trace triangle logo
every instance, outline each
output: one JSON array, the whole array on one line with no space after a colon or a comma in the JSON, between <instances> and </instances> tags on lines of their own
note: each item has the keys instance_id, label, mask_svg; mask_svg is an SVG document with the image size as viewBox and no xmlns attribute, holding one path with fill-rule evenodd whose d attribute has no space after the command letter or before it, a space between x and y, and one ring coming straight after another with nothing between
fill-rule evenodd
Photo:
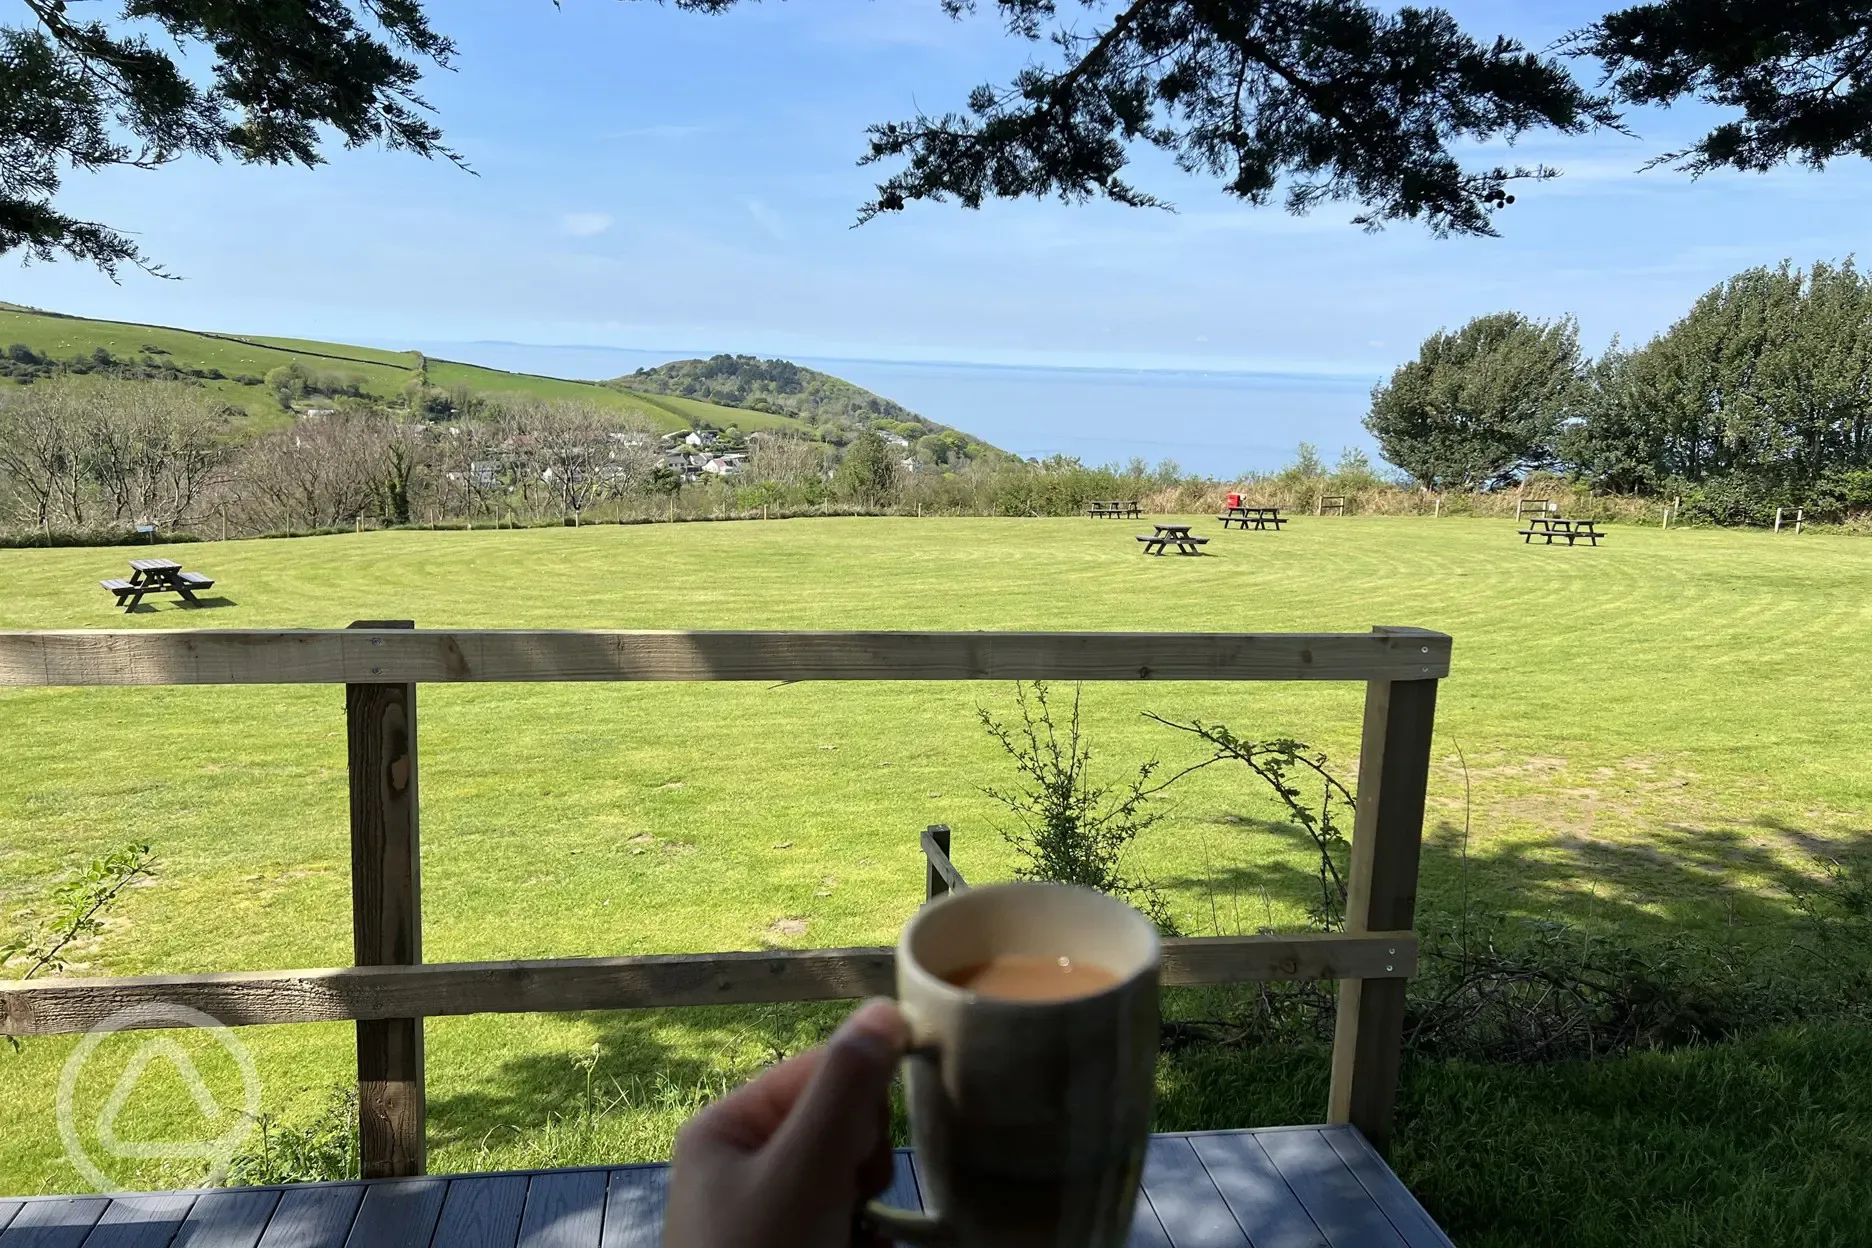
<instances>
[{"instance_id":1,"label":"triangle logo","mask_svg":"<svg viewBox=\"0 0 1872 1248\"><path fill-rule=\"evenodd\" d=\"M99 1113L96 1126L100 1146L112 1156L137 1159L199 1157L212 1158L220 1152L218 1139L134 1141L126 1143L117 1136L115 1127L120 1114L150 1065L161 1059L174 1069L212 1133L218 1135L223 1111L188 1053L172 1039L160 1037L147 1040L131 1058Z\"/></svg>"}]
</instances>

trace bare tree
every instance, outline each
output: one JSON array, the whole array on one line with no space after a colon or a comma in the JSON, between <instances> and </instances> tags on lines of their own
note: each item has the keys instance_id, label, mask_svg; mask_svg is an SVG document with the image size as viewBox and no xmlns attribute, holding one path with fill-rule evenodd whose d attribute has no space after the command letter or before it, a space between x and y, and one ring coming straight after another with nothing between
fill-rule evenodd
<instances>
[{"instance_id":1,"label":"bare tree","mask_svg":"<svg viewBox=\"0 0 1872 1248\"><path fill-rule=\"evenodd\" d=\"M41 528L59 525L83 526L87 518L90 492L81 435L87 385L76 380L58 379L0 393L0 465L11 478L24 505L19 518Z\"/></svg>"},{"instance_id":2,"label":"bare tree","mask_svg":"<svg viewBox=\"0 0 1872 1248\"><path fill-rule=\"evenodd\" d=\"M386 421L374 413L352 413L301 420L289 429L254 442L241 456L234 475L233 498L247 526L260 530L311 529L337 526L369 512L380 496L384 477Z\"/></svg>"},{"instance_id":3,"label":"bare tree","mask_svg":"<svg viewBox=\"0 0 1872 1248\"><path fill-rule=\"evenodd\" d=\"M655 461L646 427L629 425L615 413L594 405L571 402L551 402L526 406L510 413L516 440L523 454L524 476L541 482L562 513L577 515L597 501L623 493L647 479Z\"/></svg>"},{"instance_id":4,"label":"bare tree","mask_svg":"<svg viewBox=\"0 0 1872 1248\"><path fill-rule=\"evenodd\" d=\"M221 440L228 423L226 408L194 386L138 382L96 385L84 396L83 457L104 505L118 522L148 522L163 528L180 527L218 478L226 457Z\"/></svg>"},{"instance_id":5,"label":"bare tree","mask_svg":"<svg viewBox=\"0 0 1872 1248\"><path fill-rule=\"evenodd\" d=\"M798 487L825 481L830 450L825 443L774 431L762 431L753 440L753 446L748 465L748 477L758 481L767 481L786 487Z\"/></svg>"}]
</instances>

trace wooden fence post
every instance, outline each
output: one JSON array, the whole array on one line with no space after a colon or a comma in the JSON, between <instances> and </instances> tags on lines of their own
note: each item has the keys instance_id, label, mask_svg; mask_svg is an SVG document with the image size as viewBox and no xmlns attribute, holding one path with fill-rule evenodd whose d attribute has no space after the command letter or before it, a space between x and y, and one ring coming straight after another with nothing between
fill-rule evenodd
<instances>
[{"instance_id":1,"label":"wooden fence post","mask_svg":"<svg viewBox=\"0 0 1872 1248\"><path fill-rule=\"evenodd\" d=\"M949 883L938 870L934 863L926 858L926 902L948 893L950 889ZM928 835L945 856L949 856L951 845L951 829L945 825L930 825L926 830Z\"/></svg>"},{"instance_id":2,"label":"wooden fence post","mask_svg":"<svg viewBox=\"0 0 1872 1248\"><path fill-rule=\"evenodd\" d=\"M1421 842L1438 680L1368 681L1359 769L1356 814L1350 861L1346 926L1347 932L1406 931L1413 927ZM1400 1063L1407 979L1341 980L1333 1050L1328 1120L1355 1125L1381 1154L1388 1149ZM1408 635L1412 630L1379 628L1375 631Z\"/></svg>"},{"instance_id":3,"label":"wooden fence post","mask_svg":"<svg viewBox=\"0 0 1872 1248\"><path fill-rule=\"evenodd\" d=\"M421 962L421 938L416 711L416 685L399 683L346 684L351 831L354 952L356 965L413 965ZM420 1017L359 1021L356 1028L362 1178L422 1175L426 1166L423 1025ZM412 629L413 621L357 621L350 628Z\"/></svg>"}]
</instances>

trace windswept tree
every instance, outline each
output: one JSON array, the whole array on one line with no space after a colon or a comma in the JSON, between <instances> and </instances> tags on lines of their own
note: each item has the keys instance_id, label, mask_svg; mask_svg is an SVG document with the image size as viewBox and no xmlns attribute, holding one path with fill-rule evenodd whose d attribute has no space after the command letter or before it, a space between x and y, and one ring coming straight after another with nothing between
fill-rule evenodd
<instances>
[{"instance_id":1,"label":"windswept tree","mask_svg":"<svg viewBox=\"0 0 1872 1248\"><path fill-rule=\"evenodd\" d=\"M1365 425L1377 439L1383 456L1428 489L1486 489L1508 483L1526 471L1550 463L1559 426L1582 398L1582 368L1577 327L1571 319L1540 323L1513 312L1477 317L1454 333L1439 330L1423 343L1417 359L1398 368L1387 382L1375 387Z\"/></svg>"},{"instance_id":2,"label":"windswept tree","mask_svg":"<svg viewBox=\"0 0 1872 1248\"><path fill-rule=\"evenodd\" d=\"M1693 483L1736 476L1760 496L1804 501L1829 474L1872 467L1872 282L1850 263L1816 263L1806 272L1787 265L1747 270L1705 293L1682 319L1635 353L1610 352L1595 369L1592 396L1561 443L1571 467L1608 489L1645 489L1669 480Z\"/></svg>"}]
</instances>

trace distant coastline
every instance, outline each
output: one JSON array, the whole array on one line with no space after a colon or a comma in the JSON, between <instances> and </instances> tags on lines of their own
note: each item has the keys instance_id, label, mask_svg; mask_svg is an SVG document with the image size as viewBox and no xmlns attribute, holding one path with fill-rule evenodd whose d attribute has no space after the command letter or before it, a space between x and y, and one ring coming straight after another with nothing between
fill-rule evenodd
<instances>
[{"instance_id":1,"label":"distant coastline","mask_svg":"<svg viewBox=\"0 0 1872 1248\"><path fill-rule=\"evenodd\" d=\"M1300 441L1314 442L1329 459L1349 445L1375 454L1375 444L1360 424L1379 373L1203 368L1144 368L801 356L786 357L846 378L936 421L955 426L1024 456L1070 455L1089 463L1174 459L1185 468L1219 476L1276 468L1290 461ZM603 378L710 352L481 341L438 341L413 344L435 355L488 366L567 377Z\"/></svg>"}]
</instances>

